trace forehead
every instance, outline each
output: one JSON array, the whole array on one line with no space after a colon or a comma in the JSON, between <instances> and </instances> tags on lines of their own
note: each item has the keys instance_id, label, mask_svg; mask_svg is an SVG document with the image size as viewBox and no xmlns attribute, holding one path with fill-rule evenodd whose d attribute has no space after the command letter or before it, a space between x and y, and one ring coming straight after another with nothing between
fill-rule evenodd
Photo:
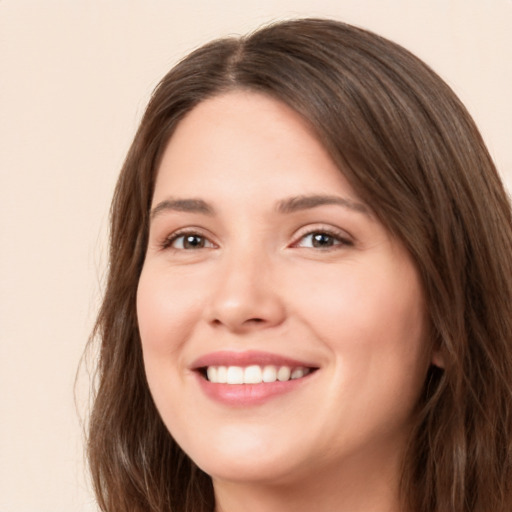
<instances>
[{"instance_id":1,"label":"forehead","mask_svg":"<svg viewBox=\"0 0 512 512\"><path fill-rule=\"evenodd\" d=\"M263 94L245 91L233 91L203 101L184 117L178 125L166 147L158 170L155 196L165 193L165 189L178 188L189 194L201 191L207 193L230 183L251 188L256 193L259 188L270 189L289 187L289 194L299 194L314 187L314 193L327 193L340 186L349 187L343 175L309 125L299 114L283 103Z\"/></svg>"}]
</instances>

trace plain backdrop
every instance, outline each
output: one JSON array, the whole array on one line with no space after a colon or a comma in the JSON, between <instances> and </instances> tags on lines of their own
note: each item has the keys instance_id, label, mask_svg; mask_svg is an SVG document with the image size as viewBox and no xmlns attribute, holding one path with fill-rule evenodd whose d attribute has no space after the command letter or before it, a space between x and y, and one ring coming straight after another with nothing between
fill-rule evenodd
<instances>
[{"instance_id":1,"label":"plain backdrop","mask_svg":"<svg viewBox=\"0 0 512 512\"><path fill-rule=\"evenodd\" d=\"M453 87L475 118L509 189L512 185L512 0L503 0L50 0L0 0L0 512L79 512L95 510L83 456L83 432L80 420L87 411L88 372L80 372L75 406L74 379L97 310L105 272L108 208L116 177L150 93L158 81L177 60L202 43L219 36L244 33L272 20L309 15L333 17L370 29L399 42L425 60Z\"/></svg>"}]
</instances>

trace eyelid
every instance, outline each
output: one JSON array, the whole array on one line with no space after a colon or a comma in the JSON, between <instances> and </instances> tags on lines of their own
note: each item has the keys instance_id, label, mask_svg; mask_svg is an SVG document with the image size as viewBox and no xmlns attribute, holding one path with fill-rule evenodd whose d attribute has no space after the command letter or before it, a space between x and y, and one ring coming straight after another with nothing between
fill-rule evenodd
<instances>
[{"instance_id":1,"label":"eyelid","mask_svg":"<svg viewBox=\"0 0 512 512\"><path fill-rule=\"evenodd\" d=\"M295 240L289 245L293 248L298 247L301 240L310 235L317 233L324 233L331 236L341 243L332 246L323 249L327 250L339 247L353 246L355 242L354 238L346 231L331 225L320 224L316 225L309 224L299 229L293 238Z\"/></svg>"},{"instance_id":2,"label":"eyelid","mask_svg":"<svg viewBox=\"0 0 512 512\"><path fill-rule=\"evenodd\" d=\"M211 246L199 248L197 249L209 249L218 247L218 245L212 240L212 236L206 233L204 229L193 226L182 228L176 230L169 234L168 234L158 241L158 247L162 250L167 250L172 249L178 251L187 251L187 249L180 249L172 247L172 244L178 239L185 236L189 235L195 235L199 237L203 238L208 241Z\"/></svg>"},{"instance_id":3,"label":"eyelid","mask_svg":"<svg viewBox=\"0 0 512 512\"><path fill-rule=\"evenodd\" d=\"M347 246L353 246L355 242L353 237L345 230L330 225L320 224L309 224L300 228L293 236L293 241L288 246L295 248L300 247L300 243L306 236L318 233L324 233L334 238L339 242L333 246L324 248L324 250ZM180 228L160 238L157 242L158 248L163 251L171 249L178 251L187 251L187 249L172 248L172 244L181 237L189 235L196 235L206 240L211 245L197 249L205 249L218 248L218 244L214 240L213 236L203 228L195 226Z\"/></svg>"}]
</instances>

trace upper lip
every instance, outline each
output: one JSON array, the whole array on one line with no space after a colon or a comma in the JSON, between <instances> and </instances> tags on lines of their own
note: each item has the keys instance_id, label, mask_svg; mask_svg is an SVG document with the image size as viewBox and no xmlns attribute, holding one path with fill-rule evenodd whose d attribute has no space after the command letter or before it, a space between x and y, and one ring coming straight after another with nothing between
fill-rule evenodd
<instances>
[{"instance_id":1,"label":"upper lip","mask_svg":"<svg viewBox=\"0 0 512 512\"><path fill-rule=\"evenodd\" d=\"M194 360L190 367L192 371L211 366L239 366L243 367L253 365L258 365L263 366L267 365L297 367L316 368L317 365L289 357L267 352L249 350L240 352L234 351L220 351L209 353Z\"/></svg>"}]
</instances>

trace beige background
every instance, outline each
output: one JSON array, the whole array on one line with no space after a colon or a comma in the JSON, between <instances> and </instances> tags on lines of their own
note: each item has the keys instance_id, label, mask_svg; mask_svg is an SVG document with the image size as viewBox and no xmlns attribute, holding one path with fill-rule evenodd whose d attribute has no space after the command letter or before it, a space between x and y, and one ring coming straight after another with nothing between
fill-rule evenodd
<instances>
[{"instance_id":1,"label":"beige background","mask_svg":"<svg viewBox=\"0 0 512 512\"><path fill-rule=\"evenodd\" d=\"M106 225L109 202L116 176L149 94L161 76L186 52L214 37L245 32L265 22L279 18L308 15L333 17L372 29L405 45L433 66L454 87L476 119L505 180L512 186L512 0L211 0L94 0L0 0L0 483L0 512L62 512L95 510L86 479L82 451L82 431L73 396L74 375L97 309L105 267ZM82 414L86 407L87 376L81 376L77 403Z\"/></svg>"}]
</instances>

